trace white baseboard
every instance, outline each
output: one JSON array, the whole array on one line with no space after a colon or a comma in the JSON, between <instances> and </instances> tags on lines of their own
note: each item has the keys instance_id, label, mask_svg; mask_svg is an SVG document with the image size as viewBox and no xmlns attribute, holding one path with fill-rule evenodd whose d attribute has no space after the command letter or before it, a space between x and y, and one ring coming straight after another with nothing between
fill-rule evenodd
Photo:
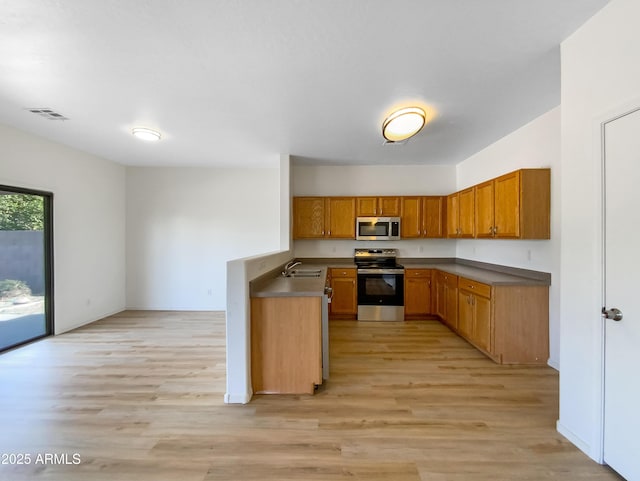
<instances>
[{"instance_id":1,"label":"white baseboard","mask_svg":"<svg viewBox=\"0 0 640 481\"><path fill-rule=\"evenodd\" d=\"M227 404L245 404L249 403L252 397L252 393L225 393L224 398L224 402Z\"/></svg>"},{"instance_id":2,"label":"white baseboard","mask_svg":"<svg viewBox=\"0 0 640 481\"><path fill-rule=\"evenodd\" d=\"M559 361L555 359L549 358L547 364L554 369L559 372L560 370L560 365Z\"/></svg>"},{"instance_id":3,"label":"white baseboard","mask_svg":"<svg viewBox=\"0 0 640 481\"><path fill-rule=\"evenodd\" d=\"M88 319L75 324L71 326L67 326L59 330L56 322L56 318L54 314L54 331L53 335L56 336L63 334L95 322L103 319L120 313L124 311L124 309L116 309L118 310L108 312L100 315L96 317L92 317Z\"/></svg>"},{"instance_id":4,"label":"white baseboard","mask_svg":"<svg viewBox=\"0 0 640 481\"><path fill-rule=\"evenodd\" d=\"M604 464L604 462L600 455L593 453L590 445L583 440L565 426L558 420L556 423L556 427L557 431L561 434L577 447L589 457L595 461L600 464Z\"/></svg>"}]
</instances>

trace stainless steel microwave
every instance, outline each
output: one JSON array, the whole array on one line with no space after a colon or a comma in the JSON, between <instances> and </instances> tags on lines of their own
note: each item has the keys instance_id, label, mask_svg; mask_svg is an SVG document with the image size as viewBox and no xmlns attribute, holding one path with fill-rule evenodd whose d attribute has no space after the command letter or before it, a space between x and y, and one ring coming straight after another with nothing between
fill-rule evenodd
<instances>
[{"instance_id":1,"label":"stainless steel microwave","mask_svg":"<svg viewBox=\"0 0 640 481\"><path fill-rule=\"evenodd\" d=\"M356 240L400 240L400 217L357 217L356 222Z\"/></svg>"}]
</instances>

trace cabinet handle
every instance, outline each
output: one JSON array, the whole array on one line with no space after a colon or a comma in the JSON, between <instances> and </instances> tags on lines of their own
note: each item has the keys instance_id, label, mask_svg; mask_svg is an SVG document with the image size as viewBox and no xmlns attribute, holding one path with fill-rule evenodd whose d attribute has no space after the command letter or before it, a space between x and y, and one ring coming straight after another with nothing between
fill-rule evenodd
<instances>
[{"instance_id":1,"label":"cabinet handle","mask_svg":"<svg viewBox=\"0 0 640 481\"><path fill-rule=\"evenodd\" d=\"M496 226L494 226L493 230L493 234L496 235L498 231L498 227Z\"/></svg>"}]
</instances>

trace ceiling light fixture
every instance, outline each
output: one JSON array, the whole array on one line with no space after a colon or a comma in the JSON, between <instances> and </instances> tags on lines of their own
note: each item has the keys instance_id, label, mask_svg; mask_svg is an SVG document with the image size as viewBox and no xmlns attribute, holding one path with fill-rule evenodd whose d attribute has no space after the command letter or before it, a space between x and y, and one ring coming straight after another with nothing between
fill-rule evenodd
<instances>
[{"instance_id":1,"label":"ceiling light fixture","mask_svg":"<svg viewBox=\"0 0 640 481\"><path fill-rule=\"evenodd\" d=\"M147 141L157 141L161 139L161 133L154 130L147 128L137 127L132 129L132 134L138 138Z\"/></svg>"},{"instance_id":2,"label":"ceiling light fixture","mask_svg":"<svg viewBox=\"0 0 640 481\"><path fill-rule=\"evenodd\" d=\"M397 142L405 140L415 135L422 129L426 122L426 114L423 109L416 107L406 107L398 110L389 115L384 121L382 127L382 133L385 139L390 142Z\"/></svg>"}]
</instances>

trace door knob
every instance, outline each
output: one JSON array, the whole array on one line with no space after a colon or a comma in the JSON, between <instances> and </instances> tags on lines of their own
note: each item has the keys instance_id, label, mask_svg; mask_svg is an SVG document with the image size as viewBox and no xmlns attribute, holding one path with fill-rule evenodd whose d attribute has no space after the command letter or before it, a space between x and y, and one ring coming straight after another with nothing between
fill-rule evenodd
<instances>
[{"instance_id":1,"label":"door knob","mask_svg":"<svg viewBox=\"0 0 640 481\"><path fill-rule=\"evenodd\" d=\"M616 308L607 309L603 307L602 312L602 316L607 319L610 319L616 321L621 321L623 318L623 312Z\"/></svg>"}]
</instances>

